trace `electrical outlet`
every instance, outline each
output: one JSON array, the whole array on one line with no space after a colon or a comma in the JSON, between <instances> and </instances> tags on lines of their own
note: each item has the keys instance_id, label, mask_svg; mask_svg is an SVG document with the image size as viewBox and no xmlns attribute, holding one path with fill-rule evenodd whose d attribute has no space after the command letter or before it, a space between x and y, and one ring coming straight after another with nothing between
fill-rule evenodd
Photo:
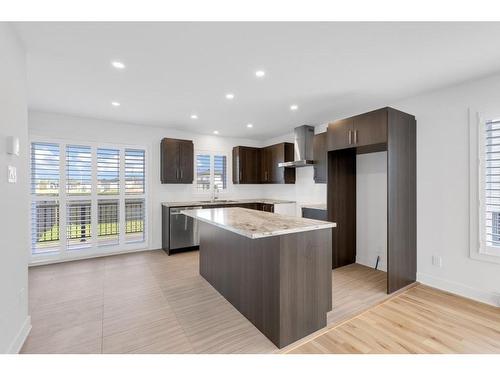
<instances>
[{"instance_id":1,"label":"electrical outlet","mask_svg":"<svg viewBox=\"0 0 500 375\"><path fill-rule=\"evenodd\" d=\"M17 170L15 166L10 166L9 164L8 169L8 182L11 183L17 183Z\"/></svg>"},{"instance_id":2,"label":"electrical outlet","mask_svg":"<svg viewBox=\"0 0 500 375\"><path fill-rule=\"evenodd\" d=\"M442 257L438 255L433 255L432 258L432 264L440 268L442 267Z\"/></svg>"}]
</instances>

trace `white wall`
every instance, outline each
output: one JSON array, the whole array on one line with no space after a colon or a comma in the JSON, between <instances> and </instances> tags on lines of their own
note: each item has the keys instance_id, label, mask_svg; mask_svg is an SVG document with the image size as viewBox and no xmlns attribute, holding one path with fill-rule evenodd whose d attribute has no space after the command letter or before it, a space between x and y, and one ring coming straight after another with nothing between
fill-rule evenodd
<instances>
[{"instance_id":1,"label":"white wall","mask_svg":"<svg viewBox=\"0 0 500 375\"><path fill-rule=\"evenodd\" d=\"M377 256L380 256L378 269L385 271L387 270L387 158L387 152L376 152L378 153L360 154L356 158L356 262L373 268L375 267Z\"/></svg>"},{"instance_id":2,"label":"white wall","mask_svg":"<svg viewBox=\"0 0 500 375\"><path fill-rule=\"evenodd\" d=\"M393 107L415 115L417 120L417 216L418 280L423 283L481 300L493 304L500 304L500 264L474 260L469 257L469 162L468 107L496 114L500 117L500 74L482 79L393 103ZM441 268L434 266L431 261L433 253L442 256L443 263Z\"/></svg>"},{"instance_id":3,"label":"white wall","mask_svg":"<svg viewBox=\"0 0 500 375\"><path fill-rule=\"evenodd\" d=\"M28 139L25 56L24 49L7 23L0 23L0 82L0 214L0 349L0 353L13 353L18 351L28 333L31 326L28 314L28 301L27 294L28 282L27 269L29 238L28 164ZM19 137L21 149L19 156L7 155L6 150L6 139L9 136ZM17 184L8 184L7 179L7 165L15 166L17 170Z\"/></svg>"},{"instance_id":4,"label":"white wall","mask_svg":"<svg viewBox=\"0 0 500 375\"><path fill-rule=\"evenodd\" d=\"M149 183L150 230L149 234L150 238L149 249L156 249L161 248L161 202L168 201L186 201L209 198L210 194L200 194L195 192L193 184L160 184L160 142L162 138L167 137L193 140L195 150L219 151L228 154L228 167L229 175L227 192L219 196L226 198L260 198L264 196L263 185L232 185L232 148L237 145L257 146L261 145L258 141L243 139L236 139L202 135L163 128L122 123L72 116L34 111L29 111L29 129L30 137L39 137L51 139L66 139L66 140L140 145L146 147L149 160L149 166L147 182Z\"/></svg>"}]
</instances>

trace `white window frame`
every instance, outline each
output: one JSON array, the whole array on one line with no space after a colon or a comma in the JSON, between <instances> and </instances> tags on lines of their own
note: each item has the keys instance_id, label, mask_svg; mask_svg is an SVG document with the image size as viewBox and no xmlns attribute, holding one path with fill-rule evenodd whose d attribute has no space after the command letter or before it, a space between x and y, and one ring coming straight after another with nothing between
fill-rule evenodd
<instances>
[{"instance_id":1,"label":"white window frame","mask_svg":"<svg viewBox=\"0 0 500 375\"><path fill-rule=\"evenodd\" d=\"M229 176L230 167L229 163L230 159L227 152L196 149L194 152L194 167L193 194L197 196L203 197L212 196L214 189L214 180L215 176L214 171L214 165L213 160L215 155L220 156L226 156L226 188L218 191L218 193L222 196L226 195L229 190L229 185L230 181ZM197 155L210 155L210 189L203 191L199 190L197 184Z\"/></svg>"},{"instance_id":2,"label":"white window frame","mask_svg":"<svg viewBox=\"0 0 500 375\"><path fill-rule=\"evenodd\" d=\"M37 196L30 193L30 202L52 200L59 201L59 220L60 240L59 251L49 254L32 254L31 244L28 249L30 265L39 264L45 264L70 260L89 258L114 254L146 250L150 248L150 241L152 230L151 225L150 192L151 178L149 149L146 145L134 144L119 144L104 142L91 142L82 140L66 139L59 139L35 134L30 136L30 145L34 142L58 144L60 152L60 171L59 196ZM92 223L98 223L98 199L117 199L119 203L119 243L115 245L99 245L96 228L91 232L92 246L82 250L68 250L66 235L66 218L67 202L74 200L91 200L91 211ZM66 189L66 145L90 146L92 155L92 191L90 195L82 196L68 196ZM97 191L97 148L119 149L120 153L120 168L119 195L99 195ZM145 156L145 190L143 194L125 195L125 149L137 149L144 150ZM144 241L126 243L125 238L125 199L144 199L145 204L144 225ZM30 222L30 231L33 229ZM92 227L97 228L97 224Z\"/></svg>"},{"instance_id":3,"label":"white window frame","mask_svg":"<svg viewBox=\"0 0 500 375\"><path fill-rule=\"evenodd\" d=\"M486 242L484 234L485 230L485 217L484 213L485 207L484 203L485 199L484 193L485 189L485 185L483 169L485 157L485 144L482 136L483 128L487 121L500 117L492 115L492 113L482 112L469 108L469 210L469 217L470 239L469 254L472 259L496 263L500 263L500 248L493 248L486 246Z\"/></svg>"}]
</instances>

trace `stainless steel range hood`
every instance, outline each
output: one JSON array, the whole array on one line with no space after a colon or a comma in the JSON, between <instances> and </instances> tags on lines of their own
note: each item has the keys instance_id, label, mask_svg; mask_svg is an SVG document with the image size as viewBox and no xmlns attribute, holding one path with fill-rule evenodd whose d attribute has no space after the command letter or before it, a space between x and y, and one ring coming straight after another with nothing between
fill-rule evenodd
<instances>
[{"instance_id":1,"label":"stainless steel range hood","mask_svg":"<svg viewBox=\"0 0 500 375\"><path fill-rule=\"evenodd\" d=\"M294 162L283 162L278 164L279 167L290 167L294 168L310 166L314 165L313 154L314 130L314 126L304 125L294 129Z\"/></svg>"}]
</instances>

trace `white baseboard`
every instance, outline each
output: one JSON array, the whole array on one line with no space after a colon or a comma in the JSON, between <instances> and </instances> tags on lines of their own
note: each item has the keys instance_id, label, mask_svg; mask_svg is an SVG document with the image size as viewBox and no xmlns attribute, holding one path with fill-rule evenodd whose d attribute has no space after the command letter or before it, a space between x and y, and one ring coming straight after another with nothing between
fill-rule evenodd
<instances>
[{"instance_id":1,"label":"white baseboard","mask_svg":"<svg viewBox=\"0 0 500 375\"><path fill-rule=\"evenodd\" d=\"M31 322L31 317L29 316L28 315L24 323L13 341L10 346L7 352L9 354L15 354L19 353L24 343L30 332L32 327Z\"/></svg>"},{"instance_id":2,"label":"white baseboard","mask_svg":"<svg viewBox=\"0 0 500 375\"><path fill-rule=\"evenodd\" d=\"M421 273L417 273L417 281L422 284L426 285L452 293L471 299L491 305L500 307L500 293L492 291L486 291L473 288L469 286L426 274Z\"/></svg>"}]
</instances>

